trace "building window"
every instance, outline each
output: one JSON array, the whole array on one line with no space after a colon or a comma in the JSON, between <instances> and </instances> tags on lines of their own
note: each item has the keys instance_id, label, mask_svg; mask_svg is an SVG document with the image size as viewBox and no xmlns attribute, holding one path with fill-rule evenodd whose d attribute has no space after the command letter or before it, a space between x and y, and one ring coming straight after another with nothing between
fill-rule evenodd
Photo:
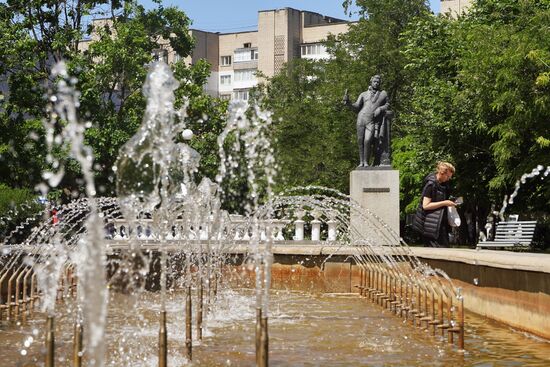
<instances>
[{"instance_id":1,"label":"building window","mask_svg":"<svg viewBox=\"0 0 550 367\"><path fill-rule=\"evenodd\" d=\"M182 57L177 53L175 53L174 56L174 62L176 63L180 61L181 59L182 61Z\"/></svg>"},{"instance_id":2,"label":"building window","mask_svg":"<svg viewBox=\"0 0 550 367\"><path fill-rule=\"evenodd\" d=\"M231 56L222 56L221 59L221 65L223 66L227 66L231 65Z\"/></svg>"},{"instance_id":3,"label":"building window","mask_svg":"<svg viewBox=\"0 0 550 367\"><path fill-rule=\"evenodd\" d=\"M220 84L223 85L231 85L231 75L221 75L220 78Z\"/></svg>"},{"instance_id":4,"label":"building window","mask_svg":"<svg viewBox=\"0 0 550 367\"><path fill-rule=\"evenodd\" d=\"M231 98L231 94L220 94L219 99L222 100L227 101L225 100L230 100Z\"/></svg>"},{"instance_id":5,"label":"building window","mask_svg":"<svg viewBox=\"0 0 550 367\"><path fill-rule=\"evenodd\" d=\"M243 62L250 61L251 59L251 54L250 50L239 50L241 51L236 51L234 54L234 58L235 62Z\"/></svg>"},{"instance_id":6,"label":"building window","mask_svg":"<svg viewBox=\"0 0 550 367\"><path fill-rule=\"evenodd\" d=\"M245 69L241 70L235 70L234 75L234 79L236 82L239 81L254 81L255 79L255 75L256 69Z\"/></svg>"},{"instance_id":7,"label":"building window","mask_svg":"<svg viewBox=\"0 0 550 367\"><path fill-rule=\"evenodd\" d=\"M251 43L244 43L244 46L242 47L247 48L251 48Z\"/></svg>"},{"instance_id":8,"label":"building window","mask_svg":"<svg viewBox=\"0 0 550 367\"><path fill-rule=\"evenodd\" d=\"M234 92L234 99L236 100L240 100L247 101L249 97L249 91L247 90L239 90Z\"/></svg>"},{"instance_id":9,"label":"building window","mask_svg":"<svg viewBox=\"0 0 550 367\"><path fill-rule=\"evenodd\" d=\"M168 63L168 51L165 49L155 49L154 51L153 49L152 56L154 61L163 61L166 63Z\"/></svg>"},{"instance_id":10,"label":"building window","mask_svg":"<svg viewBox=\"0 0 550 367\"><path fill-rule=\"evenodd\" d=\"M326 50L324 45L320 44L309 44L307 45L302 45L301 48L301 54L302 56L313 55L319 55L324 54Z\"/></svg>"},{"instance_id":11,"label":"building window","mask_svg":"<svg viewBox=\"0 0 550 367\"><path fill-rule=\"evenodd\" d=\"M253 60L258 60L258 51L259 50L255 49L249 50L241 49L234 52L234 61L237 62L245 62Z\"/></svg>"}]
</instances>

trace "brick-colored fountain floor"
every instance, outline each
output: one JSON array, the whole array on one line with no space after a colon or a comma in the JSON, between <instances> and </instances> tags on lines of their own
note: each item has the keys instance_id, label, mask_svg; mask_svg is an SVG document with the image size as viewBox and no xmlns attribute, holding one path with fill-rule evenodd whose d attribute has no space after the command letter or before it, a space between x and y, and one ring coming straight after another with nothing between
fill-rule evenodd
<instances>
[{"instance_id":1,"label":"brick-colored fountain floor","mask_svg":"<svg viewBox=\"0 0 550 367\"><path fill-rule=\"evenodd\" d=\"M546 366L550 365L550 343L537 339L474 315L466 314L466 352L462 353L424 331L413 327L389 312L354 295L330 294L311 294L303 292L273 290L269 323L270 353L270 366ZM255 366L254 350L255 304L254 291L241 289L221 292L216 308L208 314L202 342L194 341L193 366ZM137 302L132 296L112 293L106 339L109 345L108 366L157 366L158 316L158 294L143 293ZM32 320L16 325L3 322L0 327L0 363L1 367L18 366L37 366L42 365L44 316L36 313ZM185 366L184 349L184 292L171 293L167 308L169 340L169 366ZM69 317L57 319L57 366L71 366L72 326Z\"/></svg>"}]
</instances>

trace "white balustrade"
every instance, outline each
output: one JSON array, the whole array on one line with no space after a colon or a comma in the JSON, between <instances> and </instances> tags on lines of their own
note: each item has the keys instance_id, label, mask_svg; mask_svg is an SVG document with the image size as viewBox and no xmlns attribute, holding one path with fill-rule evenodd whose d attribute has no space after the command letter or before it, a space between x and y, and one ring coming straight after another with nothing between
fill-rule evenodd
<instances>
[{"instance_id":1,"label":"white balustrade","mask_svg":"<svg viewBox=\"0 0 550 367\"><path fill-rule=\"evenodd\" d=\"M306 237L306 221L302 219L305 213L297 213L297 219L292 222L287 219L273 219L259 222L259 230L252 231L251 223L241 215L230 215L230 220L223 223L223 230L219 229L209 230L210 223L200 226L194 225L189 228L189 223L185 223L180 219L176 220L173 226L166 236L166 240L175 241L183 239L204 241L209 239L222 241L226 238L235 241L249 241L253 231L261 242L270 239L276 242L285 241L304 241ZM158 239L153 231L151 219L141 219L133 223L129 223L123 219L115 219L106 226L106 238L117 241L128 240L130 236L142 241ZM314 219L309 222L311 230L311 242L321 242L322 227L325 222L328 227L328 236L326 241L336 241L338 234L337 228L339 222L332 219L325 221L319 220L321 213L314 213ZM284 229L289 225L293 226L293 239L285 239Z\"/></svg>"},{"instance_id":2,"label":"white balustrade","mask_svg":"<svg viewBox=\"0 0 550 367\"><path fill-rule=\"evenodd\" d=\"M246 227L244 229L244 234L242 238L242 240L247 241L249 241L251 238L249 234L249 229L250 228Z\"/></svg>"},{"instance_id":3,"label":"white balustrade","mask_svg":"<svg viewBox=\"0 0 550 367\"><path fill-rule=\"evenodd\" d=\"M234 241L235 240L237 241L242 239L242 234L241 236L242 230L242 229L238 227L236 228L235 229Z\"/></svg>"},{"instance_id":4,"label":"white balustrade","mask_svg":"<svg viewBox=\"0 0 550 367\"><path fill-rule=\"evenodd\" d=\"M260 240L262 241L266 241L267 239L266 230L264 226L260 232Z\"/></svg>"},{"instance_id":5,"label":"white balustrade","mask_svg":"<svg viewBox=\"0 0 550 367\"><path fill-rule=\"evenodd\" d=\"M285 240L283 234L283 228L285 227L286 223L278 223L276 226L277 231L276 234L275 240L278 241L283 241Z\"/></svg>"}]
</instances>

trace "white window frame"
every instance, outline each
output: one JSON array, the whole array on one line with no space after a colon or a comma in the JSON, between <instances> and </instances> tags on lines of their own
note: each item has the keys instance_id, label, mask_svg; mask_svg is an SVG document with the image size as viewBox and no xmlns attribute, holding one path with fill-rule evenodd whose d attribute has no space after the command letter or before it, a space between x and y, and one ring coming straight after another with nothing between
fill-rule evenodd
<instances>
[{"instance_id":1,"label":"white window frame","mask_svg":"<svg viewBox=\"0 0 550 367\"><path fill-rule=\"evenodd\" d=\"M221 66L230 66L232 62L232 56L230 55L226 55L228 56L221 56Z\"/></svg>"},{"instance_id":2,"label":"white window frame","mask_svg":"<svg viewBox=\"0 0 550 367\"><path fill-rule=\"evenodd\" d=\"M237 90L233 92L233 99L236 100L248 101L249 97L249 90ZM240 97L244 97L245 98L240 98Z\"/></svg>"},{"instance_id":3,"label":"white window frame","mask_svg":"<svg viewBox=\"0 0 550 367\"><path fill-rule=\"evenodd\" d=\"M228 75L220 75L220 85L227 86L231 85L232 79L230 74L226 74Z\"/></svg>"},{"instance_id":4,"label":"white window frame","mask_svg":"<svg viewBox=\"0 0 550 367\"><path fill-rule=\"evenodd\" d=\"M234 81L237 82L255 81L256 79L255 74L257 70L258 69L243 69L239 70L235 70L234 73Z\"/></svg>"},{"instance_id":5,"label":"white window frame","mask_svg":"<svg viewBox=\"0 0 550 367\"><path fill-rule=\"evenodd\" d=\"M234 52L234 63L243 62L247 62L251 61L258 60L258 50L256 49L241 49Z\"/></svg>"},{"instance_id":6,"label":"white window frame","mask_svg":"<svg viewBox=\"0 0 550 367\"><path fill-rule=\"evenodd\" d=\"M153 59L156 60L161 60L165 62L166 63L168 63L168 50L164 48L161 47L161 48L154 49L152 52Z\"/></svg>"},{"instance_id":7,"label":"white window frame","mask_svg":"<svg viewBox=\"0 0 550 367\"><path fill-rule=\"evenodd\" d=\"M240 51L235 51L234 56L234 61L235 63L240 62L246 62L251 61L251 54L250 50L238 50Z\"/></svg>"},{"instance_id":8,"label":"white window frame","mask_svg":"<svg viewBox=\"0 0 550 367\"><path fill-rule=\"evenodd\" d=\"M302 56L311 55L321 55L323 52L323 45L319 43L314 43L316 44L310 44L302 45L301 48L301 54Z\"/></svg>"}]
</instances>

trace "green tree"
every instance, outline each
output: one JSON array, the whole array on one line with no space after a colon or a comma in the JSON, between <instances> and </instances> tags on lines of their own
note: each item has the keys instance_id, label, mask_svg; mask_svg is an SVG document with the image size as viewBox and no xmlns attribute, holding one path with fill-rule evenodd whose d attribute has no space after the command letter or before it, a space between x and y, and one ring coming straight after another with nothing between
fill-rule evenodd
<instances>
[{"instance_id":1,"label":"green tree","mask_svg":"<svg viewBox=\"0 0 550 367\"><path fill-rule=\"evenodd\" d=\"M342 104L343 93L347 89L353 98L367 89L374 74L382 74L382 87L389 93L391 109L397 113L395 132L399 134L399 115L402 97L401 92L407 83L403 69L405 58L400 52L402 42L398 37L414 19L429 17L427 2L420 0L409 1L401 0L382 1L374 0L356 1L362 18L356 23L350 24L348 32L337 37L332 36L328 38L326 45L332 57L324 61L297 60L289 63L281 73L269 80L269 85L264 89L266 93L265 103L274 113L275 118L274 137L278 161L281 168L280 189L298 185L318 184L333 187L345 192L349 191L349 173L358 162L355 132L356 115ZM353 2L345 0L344 5L348 6Z\"/></svg>"},{"instance_id":2,"label":"green tree","mask_svg":"<svg viewBox=\"0 0 550 367\"><path fill-rule=\"evenodd\" d=\"M348 190L349 172L355 163L350 157L353 153L353 124L344 122L348 114L343 108L341 101L342 97L337 90L330 88L330 76L327 72L325 63L299 59L278 75L270 79L270 83L265 89L267 96L264 100L266 107L274 112L273 136L276 160L280 168L278 186L279 190L296 186L314 185L329 186L344 191Z\"/></svg>"},{"instance_id":3,"label":"green tree","mask_svg":"<svg viewBox=\"0 0 550 367\"><path fill-rule=\"evenodd\" d=\"M356 160L354 114L339 107L344 90L349 89L352 98L365 89L372 74L383 74L383 88L390 93L391 109L396 113L393 128L393 166L400 170L402 214L412 213L418 205L423 178L431 171L438 160L448 160L456 164L455 193L466 197L466 203L462 211L470 225L463 238L472 243L478 239L474 229L482 227L491 205L499 207L504 195L511 192L517 179L539 164L548 165L550 161L549 94L550 83L549 2L540 0L478 0L468 13L457 18L430 14L424 1L402 1L356 0L361 19L349 27L349 32L338 37L330 37L326 44L333 58L322 62L298 61L290 63L266 88L266 104L272 108L277 119L275 131L278 158L284 181L282 187L318 183L347 191L349 171ZM550 199L550 187L539 182L525 186L523 200L512 207L524 217L547 218ZM345 0L343 6L350 6L354 0ZM319 167L333 174L326 176Z\"/></svg>"},{"instance_id":4,"label":"green tree","mask_svg":"<svg viewBox=\"0 0 550 367\"><path fill-rule=\"evenodd\" d=\"M32 190L26 189L14 189L0 183L0 212L2 215L0 218L0 239L3 240L7 234L16 229L21 231L23 227L17 227L23 221L34 216L38 218L42 208L36 199L36 195L33 194Z\"/></svg>"},{"instance_id":5,"label":"green tree","mask_svg":"<svg viewBox=\"0 0 550 367\"><path fill-rule=\"evenodd\" d=\"M531 0L527 1L511 0L502 1L486 0L479 2L473 9L470 15L463 20L464 36L468 41L468 52L463 53L460 61L461 77L466 90L479 94L473 109L478 118L485 123L493 139L491 147L497 172L490 182L490 188L498 191L509 190L511 185L524 173L529 171L538 164L548 164L550 160L550 148L547 143L550 136L550 128L548 124L550 117L550 39L547 25L550 23L550 5L549 1Z\"/></svg>"},{"instance_id":6,"label":"green tree","mask_svg":"<svg viewBox=\"0 0 550 367\"><path fill-rule=\"evenodd\" d=\"M89 122L91 126L86 133L87 143L94 149L98 184L102 194L112 194L114 190L112 167L117 156L119 147L131 137L141 122L146 100L141 92L148 65L157 53L162 55L167 46L180 56L180 60L172 65L181 87L176 91L180 107L186 98L191 102L186 123L195 133L196 138L190 143L198 148L206 163L202 173L213 176L217 165L214 155L217 150L214 136L221 128L226 105L206 95L202 88L210 72L208 63L201 62L189 67L183 60L191 53L194 41L189 31L190 19L181 11L172 7L163 7L158 0L156 9L146 10L135 1L92 1L64 2L22 1L14 0L0 6L0 73L6 86L0 99L0 123L2 127L0 134L0 169L8 174L2 176L2 181L10 186L32 188L41 181L41 173L47 166L42 119L47 118L48 92L52 87L51 69L57 61L66 60L70 73L78 79L77 88L81 93L79 110L81 119ZM67 172L60 186L76 190L80 187L79 168L76 162L68 160L66 164ZM64 159L65 152L55 152Z\"/></svg>"},{"instance_id":7,"label":"green tree","mask_svg":"<svg viewBox=\"0 0 550 367\"><path fill-rule=\"evenodd\" d=\"M423 0L386 0L356 0L355 3L361 16L358 22L351 24L348 32L337 38L330 37L327 44L335 59L332 64L339 69L343 80L338 84L349 86L350 92L356 95L363 91L368 87L371 75L380 74L383 79L383 86L390 96L393 110L399 113L402 98L400 93L407 81L404 75L403 67L405 63L404 56L400 51L402 45L401 34L412 22L428 17L430 13L427 1ZM346 0L343 4L345 8L350 6L354 0Z\"/></svg>"},{"instance_id":8,"label":"green tree","mask_svg":"<svg viewBox=\"0 0 550 367\"><path fill-rule=\"evenodd\" d=\"M401 117L403 139L394 144L395 152L394 156L408 181L402 183L404 190L403 198L405 211L411 214L415 211L419 201L423 177L432 170L439 159L453 162L457 168L454 190L457 195L465 196L467 200L462 210L474 223L479 219L485 219L490 203L486 188L488 180L495 172L487 142L490 138L483 122L473 111L477 98L464 89L460 74L459 55L468 48L460 31L460 23L450 18L434 16L417 22L401 35L404 42L402 52L406 57L407 62L405 69L409 83ZM475 235L471 231L469 241L475 241Z\"/></svg>"},{"instance_id":9,"label":"green tree","mask_svg":"<svg viewBox=\"0 0 550 367\"><path fill-rule=\"evenodd\" d=\"M546 143L550 130L547 123L550 116L548 84L545 80L549 71L548 52L550 45L544 27L549 18L548 6L539 1L478 1L469 13L456 20L445 17L432 17L414 23L402 36L404 44L401 50L407 61L406 68L410 82L408 97L400 115L407 143L397 141L395 159L402 161L401 168L405 167L412 172L438 159L449 159L457 164L456 191L468 198L464 209L479 225L483 224L492 203L499 206L503 196L511 191L515 182L523 173L531 171L537 164L548 164L550 152ZM514 210L525 210L523 217L548 206L550 197L548 188L535 190L538 200L531 200L527 194L523 199L531 205L517 206ZM419 192L411 186L404 191L416 193L407 199L409 212L414 210ZM417 151L417 158L410 157L410 150Z\"/></svg>"}]
</instances>

